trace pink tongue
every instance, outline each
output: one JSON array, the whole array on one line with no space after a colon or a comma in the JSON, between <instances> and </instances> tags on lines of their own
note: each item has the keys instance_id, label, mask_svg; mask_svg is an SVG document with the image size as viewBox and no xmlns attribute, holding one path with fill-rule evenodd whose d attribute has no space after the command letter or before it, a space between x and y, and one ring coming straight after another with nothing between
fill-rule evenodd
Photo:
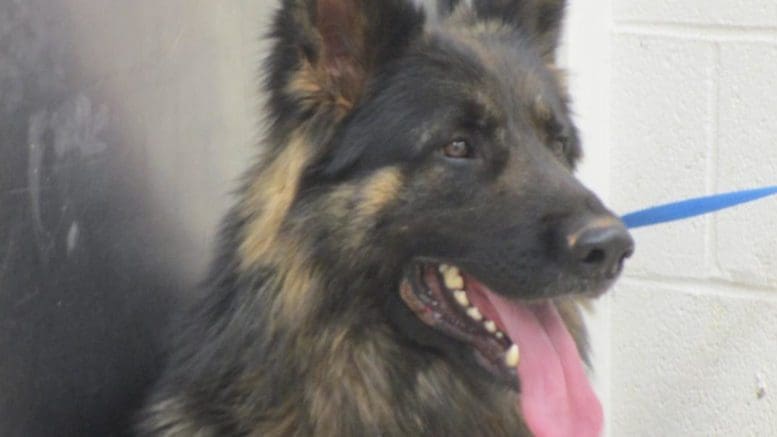
<instances>
[{"instance_id":1,"label":"pink tongue","mask_svg":"<svg viewBox=\"0 0 777 437\"><path fill-rule=\"evenodd\" d=\"M575 343L554 305L550 302L530 306L505 299L491 291L485 294L498 315L502 325L511 339L519 346L521 359L517 370L521 386L520 405L523 417L533 434L538 437L596 437L600 435L603 425L603 414L601 406L589 382Z\"/></svg>"}]
</instances>

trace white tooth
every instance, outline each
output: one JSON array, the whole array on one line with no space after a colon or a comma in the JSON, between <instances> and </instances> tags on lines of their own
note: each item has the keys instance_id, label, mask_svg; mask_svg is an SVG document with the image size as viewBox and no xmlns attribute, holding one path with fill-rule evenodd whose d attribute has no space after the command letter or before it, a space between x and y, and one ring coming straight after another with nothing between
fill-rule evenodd
<instances>
[{"instance_id":1,"label":"white tooth","mask_svg":"<svg viewBox=\"0 0 777 437\"><path fill-rule=\"evenodd\" d=\"M487 320L484 322L484 326L487 331L493 334L494 333L496 333L497 329L496 325L493 321L489 320Z\"/></svg>"},{"instance_id":2,"label":"white tooth","mask_svg":"<svg viewBox=\"0 0 777 437\"><path fill-rule=\"evenodd\" d=\"M501 339L505 336L504 335L501 331L497 331L494 335L499 339Z\"/></svg>"},{"instance_id":3,"label":"white tooth","mask_svg":"<svg viewBox=\"0 0 777 437\"><path fill-rule=\"evenodd\" d=\"M450 269L450 266L446 264L440 264L438 268L439 272L444 274L446 271Z\"/></svg>"},{"instance_id":4,"label":"white tooth","mask_svg":"<svg viewBox=\"0 0 777 437\"><path fill-rule=\"evenodd\" d=\"M483 319L483 317L478 308L474 307L469 307L466 312L469 317L477 321L479 321Z\"/></svg>"},{"instance_id":5,"label":"white tooth","mask_svg":"<svg viewBox=\"0 0 777 437\"><path fill-rule=\"evenodd\" d=\"M512 344L505 354L504 358L505 364L509 367L513 367L514 369L518 365L520 358L519 348L516 344Z\"/></svg>"},{"instance_id":6,"label":"white tooth","mask_svg":"<svg viewBox=\"0 0 777 437\"><path fill-rule=\"evenodd\" d=\"M452 292L457 303L463 307L468 307L470 304L469 300L465 291L461 290L456 290Z\"/></svg>"},{"instance_id":7,"label":"white tooth","mask_svg":"<svg viewBox=\"0 0 777 437\"><path fill-rule=\"evenodd\" d=\"M463 289L464 283L459 271L456 267L451 267L443 273L444 282L446 287L451 290Z\"/></svg>"}]
</instances>

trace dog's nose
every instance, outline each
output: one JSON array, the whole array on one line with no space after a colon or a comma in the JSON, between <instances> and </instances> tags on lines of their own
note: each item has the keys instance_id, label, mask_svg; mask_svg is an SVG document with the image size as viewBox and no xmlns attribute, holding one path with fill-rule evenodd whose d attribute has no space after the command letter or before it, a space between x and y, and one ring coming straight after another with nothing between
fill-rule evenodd
<instances>
[{"instance_id":1,"label":"dog's nose","mask_svg":"<svg viewBox=\"0 0 777 437\"><path fill-rule=\"evenodd\" d=\"M623 224L616 220L608 220L606 221L594 221L568 237L569 248L574 261L578 266L589 274L598 276L602 275L607 278L615 278L621 271L625 260L633 254L634 248L634 242L631 236Z\"/></svg>"}]
</instances>

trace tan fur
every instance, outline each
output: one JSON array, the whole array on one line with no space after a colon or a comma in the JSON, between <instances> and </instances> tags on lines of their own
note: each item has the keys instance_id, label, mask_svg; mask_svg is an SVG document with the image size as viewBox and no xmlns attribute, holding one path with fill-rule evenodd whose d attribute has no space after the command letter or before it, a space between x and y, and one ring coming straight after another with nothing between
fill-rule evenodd
<instances>
[{"instance_id":1,"label":"tan fur","mask_svg":"<svg viewBox=\"0 0 777 437\"><path fill-rule=\"evenodd\" d=\"M243 202L242 208L245 216L249 218L249 223L245 228L245 234L239 249L241 256L241 267L246 270L256 266L258 262L269 255L271 250L275 246L282 223L297 193L299 181L311 153L309 145L301 133L293 136L286 147L264 168L248 189L248 194Z\"/></svg>"},{"instance_id":2,"label":"tan fur","mask_svg":"<svg viewBox=\"0 0 777 437\"><path fill-rule=\"evenodd\" d=\"M400 198L404 181L400 170L395 167L387 167L378 171L364 180L340 186L326 196L326 216L320 219L333 224L333 233L337 235L338 240L356 255L363 249L364 239L371 229L380 213Z\"/></svg>"},{"instance_id":3,"label":"tan fur","mask_svg":"<svg viewBox=\"0 0 777 437\"><path fill-rule=\"evenodd\" d=\"M308 321L308 316L317 303L315 292L321 286L316 274L303 254L307 252L286 243L286 249L277 262L278 276L280 281L279 288L280 292L273 303L271 323L271 330L287 328Z\"/></svg>"},{"instance_id":4,"label":"tan fur","mask_svg":"<svg viewBox=\"0 0 777 437\"><path fill-rule=\"evenodd\" d=\"M533 102L532 111L538 124L544 127L548 122L552 120L553 114L551 108L541 94L537 94Z\"/></svg>"},{"instance_id":5,"label":"tan fur","mask_svg":"<svg viewBox=\"0 0 777 437\"><path fill-rule=\"evenodd\" d=\"M245 237L240 248L242 269L251 269L261 264L275 267L278 271L279 289L283 290L273 302L273 321L285 325L304 320L308 310L314 308L315 300L310 297L315 290L317 279L307 259L309 252L300 239L285 234L282 228L289 209L297 193L299 180L308 154L308 143L300 136L296 136L289 144L262 172L257 180L250 186L250 193L244 202L245 214L251 218L245 232ZM377 214L396 197L402 184L401 174L396 168L388 168L378 172L360 187L348 186L341 188L330 197L333 201L329 207L336 219L345 219L348 212L345 206L355 196L357 200L355 219L349 222L360 229L349 228L348 244L358 245L366 229ZM303 228L296 232L305 232Z\"/></svg>"},{"instance_id":6,"label":"tan fur","mask_svg":"<svg viewBox=\"0 0 777 437\"><path fill-rule=\"evenodd\" d=\"M353 0L318 0L317 5L316 23L308 23L305 18L300 21L309 24L319 50L318 62L314 65L301 55L302 65L290 79L286 88L286 92L297 99L304 109L333 110L338 121L350 111L361 96L370 66L370 62L363 62L370 59L365 47L366 24L361 3ZM349 29L347 35L337 30L342 28ZM300 10L299 15L305 15Z\"/></svg>"},{"instance_id":7,"label":"tan fur","mask_svg":"<svg viewBox=\"0 0 777 437\"><path fill-rule=\"evenodd\" d=\"M384 332L386 327L350 327L321 333L321 337L327 340L326 344L317 339L320 346L309 352L318 364L313 372L313 385L306 393L311 406L311 415L316 421L315 435L344 435L347 431L346 424L352 424L355 417L347 417L348 413L358 415L358 420L363 422L365 432L378 434L381 429L393 429L402 428L392 407L396 402L392 394L392 385L390 369L386 368L382 360L376 360L375 357L385 357L394 359L402 353L394 347L394 343L387 340L390 334ZM371 329L369 336L358 334L365 329Z\"/></svg>"},{"instance_id":8,"label":"tan fur","mask_svg":"<svg viewBox=\"0 0 777 437\"><path fill-rule=\"evenodd\" d=\"M516 414L517 401L515 392L506 389L494 395L489 404L465 413L474 415L479 418L479 424L478 435L498 437L516 436L515 437L530 436ZM419 405L433 406L452 399L470 396L471 387L467 386L459 376L454 374L449 364L443 361L436 361L424 371L418 374L416 380L416 392Z\"/></svg>"},{"instance_id":9,"label":"tan fur","mask_svg":"<svg viewBox=\"0 0 777 437\"><path fill-rule=\"evenodd\" d=\"M393 201L397 196L402 186L403 180L400 171L394 167L389 167L378 171L366 181L365 185L360 191L360 201L357 206L357 216L362 219L375 217L379 212Z\"/></svg>"},{"instance_id":10,"label":"tan fur","mask_svg":"<svg viewBox=\"0 0 777 437\"><path fill-rule=\"evenodd\" d=\"M153 418L154 416L154 421L146 424L157 431L157 437L216 437L216 432L212 429L188 420L191 416L186 407L184 402L175 398L171 398L157 403L151 406L148 411Z\"/></svg>"},{"instance_id":11,"label":"tan fur","mask_svg":"<svg viewBox=\"0 0 777 437\"><path fill-rule=\"evenodd\" d=\"M284 102L292 101L289 119L282 119L280 134L269 136L282 147L272 150L252 174L237 211L237 224L238 294L228 315L194 334L195 347L205 331L215 347L202 349L215 358L213 367L194 366L192 381L148 408L149 424L159 435L209 437L218 431L255 437L318 436L529 435L516 410L517 394L503 386L472 376L470 367L430 348L411 348L382 312L386 303L381 297L393 280L386 274L369 283L366 277L383 266L388 250L377 250L374 241L403 230L376 231L376 224L393 220L411 196L402 188L410 183L398 167L379 168L363 178L316 186L314 192L297 203L303 174L309 164L318 163L340 121L357 106L374 66L381 61L367 47L367 25L362 2L354 0L319 0L291 4L306 44L304 48L281 44L279 53L296 53L293 70L282 76L286 86L271 91ZM513 69L497 54L479 44L480 37L509 31L504 22L475 20L473 16L453 37L465 42L495 76L514 78ZM461 91L470 93L492 117L500 116L503 87L491 89L478 82ZM584 327L575 299L560 299L558 309L581 348L584 342ZM536 88L539 78L529 75L506 86ZM206 389L212 374L219 387L217 400ZM552 108L530 107L544 120ZM315 56L309 56L307 44L315 46ZM199 426L211 420L213 429ZM433 182L434 170L430 170L428 182ZM295 119L301 112L306 120Z\"/></svg>"},{"instance_id":12,"label":"tan fur","mask_svg":"<svg viewBox=\"0 0 777 437\"><path fill-rule=\"evenodd\" d=\"M305 60L302 66L293 76L290 80L287 87L287 92L298 99L298 102L307 110L318 109L333 109L336 114L336 118L340 119L352 109L354 102L354 96L341 93L337 85L331 81L331 77L323 68L314 66Z\"/></svg>"},{"instance_id":13,"label":"tan fur","mask_svg":"<svg viewBox=\"0 0 777 437\"><path fill-rule=\"evenodd\" d=\"M299 425L305 419L300 416L304 413L299 409L300 398L289 397L287 401L280 407L268 412L268 416L272 417L275 420L257 422L255 428L251 429L248 435L251 437L306 437L310 435L305 428Z\"/></svg>"}]
</instances>

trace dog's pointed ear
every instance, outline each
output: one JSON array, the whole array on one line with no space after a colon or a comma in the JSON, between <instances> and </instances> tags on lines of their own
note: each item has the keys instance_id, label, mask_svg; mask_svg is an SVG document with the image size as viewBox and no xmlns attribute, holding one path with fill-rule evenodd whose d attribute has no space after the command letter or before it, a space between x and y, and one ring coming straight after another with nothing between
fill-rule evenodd
<instances>
[{"instance_id":1,"label":"dog's pointed ear","mask_svg":"<svg viewBox=\"0 0 777 437\"><path fill-rule=\"evenodd\" d=\"M535 40L543 55L552 60L559 41L562 22L566 4L566 0L473 0L473 7L478 17L488 19L497 19L519 28Z\"/></svg>"},{"instance_id":2,"label":"dog's pointed ear","mask_svg":"<svg viewBox=\"0 0 777 437\"><path fill-rule=\"evenodd\" d=\"M349 112L360 100L370 79L385 63L398 56L423 29L424 14L406 0L285 0L276 18L273 33L275 44L267 65L269 71L268 86L276 114L299 115L328 112L340 118Z\"/></svg>"}]
</instances>

